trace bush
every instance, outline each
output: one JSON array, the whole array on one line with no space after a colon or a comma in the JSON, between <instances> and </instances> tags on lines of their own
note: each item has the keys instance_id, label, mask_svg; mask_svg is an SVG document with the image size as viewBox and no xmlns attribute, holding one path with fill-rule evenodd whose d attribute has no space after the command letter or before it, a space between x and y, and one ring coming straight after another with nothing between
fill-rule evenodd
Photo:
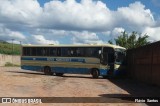
<instances>
[{"instance_id":1,"label":"bush","mask_svg":"<svg viewBox=\"0 0 160 106\"><path fill-rule=\"evenodd\" d=\"M20 65L13 64L9 62L6 62L5 65L7 67L12 67L10 66L18 67Z\"/></svg>"}]
</instances>

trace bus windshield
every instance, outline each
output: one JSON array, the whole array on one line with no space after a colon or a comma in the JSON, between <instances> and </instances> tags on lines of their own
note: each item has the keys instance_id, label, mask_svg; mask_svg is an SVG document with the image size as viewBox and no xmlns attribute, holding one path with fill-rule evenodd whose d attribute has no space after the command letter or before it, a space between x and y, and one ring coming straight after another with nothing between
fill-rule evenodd
<instances>
[{"instance_id":1,"label":"bus windshield","mask_svg":"<svg viewBox=\"0 0 160 106\"><path fill-rule=\"evenodd\" d=\"M125 56L126 54L124 49L116 49L115 52L115 63L118 64L123 64L125 59Z\"/></svg>"}]
</instances>

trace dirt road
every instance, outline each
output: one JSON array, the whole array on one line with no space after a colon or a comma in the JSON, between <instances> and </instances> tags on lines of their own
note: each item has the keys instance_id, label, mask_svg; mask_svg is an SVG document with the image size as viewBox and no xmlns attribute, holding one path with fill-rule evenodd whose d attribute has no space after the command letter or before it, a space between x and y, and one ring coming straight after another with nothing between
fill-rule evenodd
<instances>
[{"instance_id":1,"label":"dirt road","mask_svg":"<svg viewBox=\"0 0 160 106\"><path fill-rule=\"evenodd\" d=\"M115 101L117 100L121 101L123 97L127 97L131 96L138 97L152 97L159 96L160 94L160 89L157 87L155 87L140 83L138 83L134 81L126 79L104 79L100 78L98 79L94 79L89 75L84 75L66 74L65 73L63 77L53 76L47 76L42 73L25 70L23 70L18 67L0 67L0 97L103 97L109 100L111 98L116 97ZM140 106L144 106L148 104L140 103L86 103L65 103L60 103L56 104L55 102L54 105L72 105L85 106L91 105L89 106L96 105L94 106L101 105L105 106L108 105L116 105L121 106L128 105L135 106L139 105ZM53 105L53 104L40 104L42 105Z\"/></svg>"}]
</instances>

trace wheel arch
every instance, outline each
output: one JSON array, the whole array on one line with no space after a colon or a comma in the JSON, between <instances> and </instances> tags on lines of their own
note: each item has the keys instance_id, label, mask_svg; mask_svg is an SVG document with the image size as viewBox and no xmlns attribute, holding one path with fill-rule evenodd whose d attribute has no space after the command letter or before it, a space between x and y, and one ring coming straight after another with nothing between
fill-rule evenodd
<instances>
[{"instance_id":1,"label":"wheel arch","mask_svg":"<svg viewBox=\"0 0 160 106\"><path fill-rule=\"evenodd\" d=\"M91 68L90 71L91 76L94 70L98 70L98 74L100 74L100 70L97 68Z\"/></svg>"}]
</instances>

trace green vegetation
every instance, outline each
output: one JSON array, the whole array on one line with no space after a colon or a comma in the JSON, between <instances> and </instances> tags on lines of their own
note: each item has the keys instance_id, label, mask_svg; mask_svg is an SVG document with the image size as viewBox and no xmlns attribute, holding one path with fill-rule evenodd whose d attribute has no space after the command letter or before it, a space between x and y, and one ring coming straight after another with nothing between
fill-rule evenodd
<instances>
[{"instance_id":1,"label":"green vegetation","mask_svg":"<svg viewBox=\"0 0 160 106\"><path fill-rule=\"evenodd\" d=\"M0 54L4 54L13 55L11 54L16 55L20 55L20 51L21 49L20 44L13 44L13 52L12 49L12 43L9 43L4 41L0 41Z\"/></svg>"},{"instance_id":2,"label":"green vegetation","mask_svg":"<svg viewBox=\"0 0 160 106\"><path fill-rule=\"evenodd\" d=\"M9 62L6 62L5 67L19 67L20 65L13 64Z\"/></svg>"},{"instance_id":3,"label":"green vegetation","mask_svg":"<svg viewBox=\"0 0 160 106\"><path fill-rule=\"evenodd\" d=\"M122 32L120 36L117 37L119 38L114 39L117 46L118 45L124 47L127 49L129 49L138 47L151 43L147 41L147 40L149 36L145 34L145 35L138 34L138 33L133 31L129 36L125 31L123 32ZM108 43L112 44L114 43L110 40L109 39Z\"/></svg>"}]
</instances>

